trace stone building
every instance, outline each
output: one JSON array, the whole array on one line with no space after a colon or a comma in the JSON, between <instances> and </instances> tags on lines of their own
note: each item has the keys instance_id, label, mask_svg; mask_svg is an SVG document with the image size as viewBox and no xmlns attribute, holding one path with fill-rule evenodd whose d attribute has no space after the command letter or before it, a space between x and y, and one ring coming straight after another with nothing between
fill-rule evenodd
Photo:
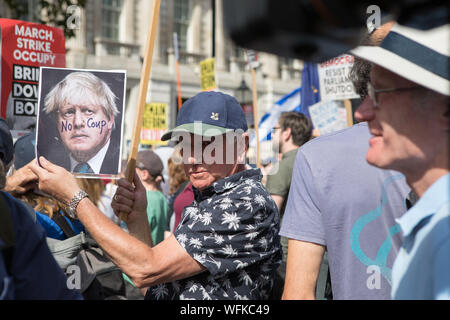
<instances>
[{"instance_id":1,"label":"stone building","mask_svg":"<svg viewBox=\"0 0 450 320\"><path fill-rule=\"evenodd\" d=\"M216 80L219 90L232 95L240 100L238 89L243 81L251 88L251 74L246 63L245 50L234 45L227 36L223 26L222 9L222 0L162 0L161 5L159 23L154 52L152 70L147 98L147 102L160 102L169 104L168 121L170 127L175 125L177 110L176 72L173 39L174 31L178 34L179 44L181 87L183 102L200 91L200 67L199 62L206 58L212 57L214 49L216 64ZM88 0L84 9L71 12L76 18L76 37L67 41L67 68L108 70L127 69L127 93L125 119L125 142L128 146L131 139L138 96L142 64L153 2L153 0ZM278 99L301 85L302 61L261 53L258 58L261 65L257 70L258 108L260 118ZM0 0L0 12L7 15L5 4ZM212 15L215 10L215 20Z\"/></svg>"}]
</instances>

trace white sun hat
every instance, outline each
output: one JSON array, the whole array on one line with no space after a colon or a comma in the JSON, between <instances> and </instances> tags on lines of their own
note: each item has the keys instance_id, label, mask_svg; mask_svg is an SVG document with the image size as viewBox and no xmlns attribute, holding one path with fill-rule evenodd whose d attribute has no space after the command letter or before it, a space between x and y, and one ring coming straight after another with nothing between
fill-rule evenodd
<instances>
[{"instance_id":1,"label":"white sun hat","mask_svg":"<svg viewBox=\"0 0 450 320\"><path fill-rule=\"evenodd\" d=\"M422 86L438 92L445 95L450 96L450 83L449 79L450 69L449 57L450 49L450 24L443 25L429 30L420 30L400 25L398 23L393 26L391 30L379 46L361 46L351 50L351 54L378 65L386 69Z\"/></svg>"}]
</instances>

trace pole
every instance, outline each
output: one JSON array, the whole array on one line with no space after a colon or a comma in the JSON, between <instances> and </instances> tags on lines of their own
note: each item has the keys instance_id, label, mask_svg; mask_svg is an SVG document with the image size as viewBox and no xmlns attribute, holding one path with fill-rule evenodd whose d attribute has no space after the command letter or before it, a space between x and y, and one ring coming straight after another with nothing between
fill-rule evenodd
<instances>
[{"instance_id":1,"label":"pole","mask_svg":"<svg viewBox=\"0 0 450 320\"><path fill-rule=\"evenodd\" d=\"M347 122L347 126L349 127L353 125L353 117L352 112L353 114L352 108L352 104L350 100L349 99L345 99L347 100L344 100L344 105L346 110Z\"/></svg>"},{"instance_id":2,"label":"pole","mask_svg":"<svg viewBox=\"0 0 450 320\"><path fill-rule=\"evenodd\" d=\"M254 123L256 138L256 155L257 167L261 169L260 156L260 150L259 133L258 116L257 91L256 76L256 72L255 68L251 68L252 77L253 99L253 105Z\"/></svg>"},{"instance_id":3,"label":"pole","mask_svg":"<svg viewBox=\"0 0 450 320\"><path fill-rule=\"evenodd\" d=\"M178 111L180 109L182 105L181 86L180 68L179 61L179 52L178 41L178 37L177 33L174 33L173 36L174 48L175 64L176 68L177 86L178 107Z\"/></svg>"},{"instance_id":4,"label":"pole","mask_svg":"<svg viewBox=\"0 0 450 320\"><path fill-rule=\"evenodd\" d=\"M152 16L150 21L147 41L143 64L143 68L141 74L141 79L138 102L138 107L135 118L134 129L130 149L130 153L125 174L128 181L132 183L135 174L136 162L141 135L143 114L145 110L146 101L148 86L151 70L155 40L158 22L161 0L153 0ZM126 222L127 217L125 213L121 212L120 215L120 219Z\"/></svg>"},{"instance_id":5,"label":"pole","mask_svg":"<svg viewBox=\"0 0 450 320\"><path fill-rule=\"evenodd\" d=\"M180 61L176 60L176 65L177 83L177 89L178 105L178 109L180 109L182 105L181 85L180 71L180 67L179 62Z\"/></svg>"},{"instance_id":6,"label":"pole","mask_svg":"<svg viewBox=\"0 0 450 320\"><path fill-rule=\"evenodd\" d=\"M216 52L215 48L216 36L216 0L211 0L212 2L212 42L212 57L215 58Z\"/></svg>"}]
</instances>

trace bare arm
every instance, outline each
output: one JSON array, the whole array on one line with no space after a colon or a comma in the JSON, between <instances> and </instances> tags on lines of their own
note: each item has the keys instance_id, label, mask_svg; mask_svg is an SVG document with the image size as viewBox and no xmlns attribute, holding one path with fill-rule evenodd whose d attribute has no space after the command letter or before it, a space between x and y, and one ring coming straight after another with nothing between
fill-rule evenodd
<instances>
[{"instance_id":1,"label":"bare arm","mask_svg":"<svg viewBox=\"0 0 450 320\"><path fill-rule=\"evenodd\" d=\"M146 287L191 276L206 270L185 251L173 236L165 240L157 246L152 249L150 230L145 209L147 205L146 201L142 202L145 195L145 189L140 182L139 178L135 175L135 187L125 180L121 180L117 193L119 196L112 203L115 212L122 211L128 214L128 225L130 233L129 235L102 214L92 202L86 198L81 201L77 208L77 215L85 227L111 259L123 272L127 274L137 287ZM44 191L65 202L69 202L79 189L74 177L64 169L41 159L42 169L36 162L30 167L39 177L39 188Z\"/></svg>"},{"instance_id":2,"label":"bare arm","mask_svg":"<svg viewBox=\"0 0 450 320\"><path fill-rule=\"evenodd\" d=\"M7 192L16 197L26 193L31 190L36 186L38 177L34 174L32 170L29 168L30 164L25 166L14 172L11 176L7 177L6 185L3 191Z\"/></svg>"},{"instance_id":3,"label":"bare arm","mask_svg":"<svg viewBox=\"0 0 450 320\"><path fill-rule=\"evenodd\" d=\"M276 204L279 211L280 212L281 212L281 208L284 200L284 197L277 195L273 195L273 194L271 195Z\"/></svg>"},{"instance_id":4,"label":"bare arm","mask_svg":"<svg viewBox=\"0 0 450 320\"><path fill-rule=\"evenodd\" d=\"M288 248L288 253L286 274L284 290L282 298L284 300L315 300L315 289L325 248L324 246L312 243L289 239Z\"/></svg>"},{"instance_id":5,"label":"bare arm","mask_svg":"<svg viewBox=\"0 0 450 320\"><path fill-rule=\"evenodd\" d=\"M156 246L152 248L147 244L140 240L148 238L151 244L150 229L147 221L132 225L128 223L130 234L126 233L113 223L96 208L88 199L82 201L77 209L77 213L80 220L94 238L110 257L113 262L126 274L127 274L136 286L140 288L152 286L162 283L172 281L189 277L207 270L190 256L181 246L173 235Z\"/></svg>"}]
</instances>

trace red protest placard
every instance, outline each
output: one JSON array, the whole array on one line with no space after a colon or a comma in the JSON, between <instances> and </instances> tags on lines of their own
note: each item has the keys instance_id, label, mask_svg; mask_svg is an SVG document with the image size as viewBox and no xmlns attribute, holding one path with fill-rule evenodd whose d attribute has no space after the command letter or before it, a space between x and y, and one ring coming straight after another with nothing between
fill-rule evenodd
<instances>
[{"instance_id":1,"label":"red protest placard","mask_svg":"<svg viewBox=\"0 0 450 320\"><path fill-rule=\"evenodd\" d=\"M0 99L1 117L7 119L10 128L17 137L35 127L38 108L39 78L39 70L40 66L55 67L65 67L66 63L65 54L65 42L64 31L61 29L28 22L0 18L1 46L1 94Z\"/></svg>"}]
</instances>

